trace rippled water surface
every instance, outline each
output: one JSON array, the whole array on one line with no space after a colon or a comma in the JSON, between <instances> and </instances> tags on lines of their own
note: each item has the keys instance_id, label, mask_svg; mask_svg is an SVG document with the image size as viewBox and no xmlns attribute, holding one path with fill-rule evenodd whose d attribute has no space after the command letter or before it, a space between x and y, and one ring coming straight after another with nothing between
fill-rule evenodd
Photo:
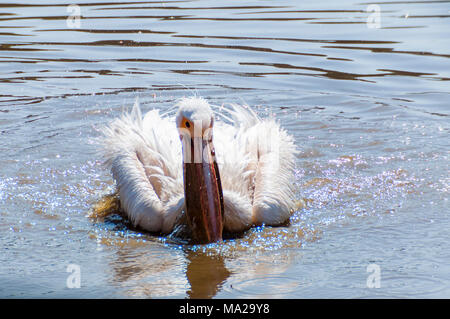
<instances>
[{"instance_id":1,"label":"rippled water surface","mask_svg":"<svg viewBox=\"0 0 450 319\"><path fill-rule=\"evenodd\" d=\"M386 1L375 3L352 1L136 1L128 2L78 1L78 8L63 0L42 2L20 0L0 2L0 297L58 297L107 298L112 297L295 298L450 297L449 202L450 1ZM86 217L95 203L115 190L113 180L97 153L98 128L118 116L139 97L143 110L171 108L177 98L199 94L215 105L231 102L248 103L262 116L275 116L294 137L299 151L296 163L296 197L307 205L295 212L288 227L260 227L247 232L241 237L205 246L185 246L129 228L119 215L96 221ZM81 267L81 289L67 287L69 264ZM379 288L371 288L371 274L372 264L379 268Z\"/></svg>"}]
</instances>

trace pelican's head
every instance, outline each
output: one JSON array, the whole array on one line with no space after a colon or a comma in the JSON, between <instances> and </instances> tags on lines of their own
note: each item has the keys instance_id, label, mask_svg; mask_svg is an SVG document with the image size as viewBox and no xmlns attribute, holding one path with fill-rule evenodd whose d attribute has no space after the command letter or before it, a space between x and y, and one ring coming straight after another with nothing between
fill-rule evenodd
<instances>
[{"instance_id":1,"label":"pelican's head","mask_svg":"<svg viewBox=\"0 0 450 319\"><path fill-rule=\"evenodd\" d=\"M207 101L201 98L194 97L192 98L184 98L179 101L177 105L179 108L176 118L176 122L183 148L183 163L184 185L186 214L189 226L192 232L193 239L199 243L208 243L217 241L222 239L224 209L223 204L223 197L219 171L217 163L215 159L215 153L212 138L212 132L214 121L213 113Z\"/></svg>"}]
</instances>

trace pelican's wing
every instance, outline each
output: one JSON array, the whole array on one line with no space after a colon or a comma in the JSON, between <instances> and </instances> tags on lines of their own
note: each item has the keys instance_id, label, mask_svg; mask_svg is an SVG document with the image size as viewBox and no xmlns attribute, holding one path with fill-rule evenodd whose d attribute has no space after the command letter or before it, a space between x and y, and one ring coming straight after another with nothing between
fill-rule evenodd
<instances>
[{"instance_id":1,"label":"pelican's wing","mask_svg":"<svg viewBox=\"0 0 450 319\"><path fill-rule=\"evenodd\" d=\"M251 186L251 176L253 172L249 167L249 161L250 159L246 153L245 146L239 137L239 126L226 124L218 121L214 126L214 143L223 192L224 206L224 230L231 232L237 232L245 230L252 226L252 215L251 194L250 190Z\"/></svg>"},{"instance_id":2,"label":"pelican's wing","mask_svg":"<svg viewBox=\"0 0 450 319\"><path fill-rule=\"evenodd\" d=\"M131 113L125 114L120 118L115 120L108 126L102 129L105 161L110 168L118 188L121 205L133 224L149 231L157 232L161 231L166 232L171 231L176 218L184 206L183 191L181 171L181 146L176 129L175 123L166 118L160 116L158 110L152 110L142 117L138 103L136 102Z\"/></svg>"},{"instance_id":3,"label":"pelican's wing","mask_svg":"<svg viewBox=\"0 0 450 319\"><path fill-rule=\"evenodd\" d=\"M233 155L235 159L229 169L234 169L233 175L240 180L240 195L249 197L251 208L252 224L280 225L288 220L295 203L293 185L293 173L296 148L292 138L285 130L281 129L278 123L273 119L266 119L262 120L249 108L245 106L232 105L231 113L235 122L234 149ZM234 195L232 202L236 203L240 202ZM227 203L226 197L224 193L224 202Z\"/></svg>"},{"instance_id":4,"label":"pelican's wing","mask_svg":"<svg viewBox=\"0 0 450 319\"><path fill-rule=\"evenodd\" d=\"M252 212L254 224L280 225L288 220L295 203L293 177L296 148L292 137L285 131L272 119L265 119L247 131L249 138L248 152L256 164L255 173L253 177L254 184L254 188Z\"/></svg>"}]
</instances>

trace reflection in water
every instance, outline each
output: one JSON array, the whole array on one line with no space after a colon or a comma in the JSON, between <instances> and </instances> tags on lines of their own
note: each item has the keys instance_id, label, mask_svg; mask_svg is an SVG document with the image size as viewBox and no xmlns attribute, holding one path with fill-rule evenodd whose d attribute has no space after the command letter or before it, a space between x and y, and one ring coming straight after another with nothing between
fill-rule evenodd
<instances>
[{"instance_id":1,"label":"reflection in water","mask_svg":"<svg viewBox=\"0 0 450 319\"><path fill-rule=\"evenodd\" d=\"M109 234L102 236L98 234L90 236L96 240L100 248L107 247L114 247L116 251L111 262L112 274L112 281L124 289L127 295L135 297L151 297L186 296L190 298L212 298L221 290L222 286L232 273L225 267L225 257L216 252L202 250L200 245L197 250L195 246L184 246L183 250L177 249L171 250L166 246L159 246L157 237L148 237L150 243L136 238L142 237L142 233L127 233L125 241ZM116 216L114 221L116 229L126 229L122 219Z\"/></svg>"},{"instance_id":2,"label":"reflection in water","mask_svg":"<svg viewBox=\"0 0 450 319\"><path fill-rule=\"evenodd\" d=\"M168 297L172 296L194 298L213 298L221 289L223 284L232 273L225 266L224 257L207 253L190 250L184 253L180 250L176 250L174 255L171 251L161 251L156 255L146 244L144 249L140 249L137 245L129 244L118 249L111 265L113 271L112 281L123 289L126 295L134 297Z\"/></svg>"},{"instance_id":3,"label":"reflection in water","mask_svg":"<svg viewBox=\"0 0 450 319\"><path fill-rule=\"evenodd\" d=\"M278 254L277 250L282 247L300 248L303 241L313 241L318 238L312 231L298 225L293 217L291 226L277 227L256 227L237 237L230 237L222 242L206 245L189 245L178 239L174 240L171 236L162 237L146 234L133 228L128 220L120 214L120 205L116 192L104 196L93 206L88 215L97 226L105 226L110 230L103 235L98 231L90 237L95 240L101 251L105 247L112 247L117 250L111 264L114 270L112 281L118 284L126 290L126 294L135 297L161 297L182 295L191 298L213 298L223 290L225 282L230 281L232 289L246 296L282 296L305 281L301 278L294 284L290 283L291 279L283 274L295 263L298 253L294 250ZM259 291L251 288L259 284L272 286L277 292ZM226 263L232 266L233 271L227 267ZM298 204L298 210L305 206ZM177 248L170 251L170 247Z\"/></svg>"},{"instance_id":4,"label":"reflection in water","mask_svg":"<svg viewBox=\"0 0 450 319\"><path fill-rule=\"evenodd\" d=\"M224 259L221 255L213 256L201 252L189 251L187 254L187 259L186 276L191 288L187 292L188 298L209 298L214 297L221 288L223 284L232 273L225 267Z\"/></svg>"},{"instance_id":5,"label":"reflection in water","mask_svg":"<svg viewBox=\"0 0 450 319\"><path fill-rule=\"evenodd\" d=\"M138 298L147 297L169 297L174 296L179 297L183 297L187 288L187 283L185 278L182 274L184 269L184 256L178 252L166 251L156 249L150 245L146 244L136 245L129 243L118 248L110 263L112 271L112 281L115 285L119 286L125 295ZM113 246L117 248L117 242Z\"/></svg>"},{"instance_id":6,"label":"reflection in water","mask_svg":"<svg viewBox=\"0 0 450 319\"><path fill-rule=\"evenodd\" d=\"M291 250L287 252L265 252L263 247L258 248L250 255L245 250L246 245L255 244L242 239L237 242L228 242L207 246L193 246L172 250L167 247L157 247L154 242L150 244L139 244L131 239L125 244L111 237L100 240L100 245L113 247L116 251L110 263L112 271L111 281L122 290L125 295L132 297L147 297L158 298L162 297L193 298L213 298L222 292L227 293L237 293L242 296L249 297L284 298L299 286L308 284L312 280L303 275L295 275L295 279L286 274L289 270L298 260L298 252ZM273 237L272 241L282 241L282 237ZM225 288L225 282L230 283Z\"/></svg>"},{"instance_id":7,"label":"reflection in water","mask_svg":"<svg viewBox=\"0 0 450 319\"><path fill-rule=\"evenodd\" d=\"M223 242L206 245L179 245L168 239L151 236L138 231L131 231L126 221L118 215L111 215L105 218L97 214L97 226L106 225L109 230L105 232L98 231L90 237L96 241L100 252L109 247L114 250L110 263L112 271L111 281L120 287L128 297L176 297L199 298L212 298L221 292L225 293L234 292L246 297L285 297L297 287L308 283L310 279L297 275L294 283L288 273L290 268L298 261L299 253L295 248L301 247L303 240L311 242L317 238L306 234L297 226L283 227L260 227L249 231L247 235L240 238L228 239ZM254 289L260 285L266 289ZM291 247L286 252L283 248Z\"/></svg>"}]
</instances>

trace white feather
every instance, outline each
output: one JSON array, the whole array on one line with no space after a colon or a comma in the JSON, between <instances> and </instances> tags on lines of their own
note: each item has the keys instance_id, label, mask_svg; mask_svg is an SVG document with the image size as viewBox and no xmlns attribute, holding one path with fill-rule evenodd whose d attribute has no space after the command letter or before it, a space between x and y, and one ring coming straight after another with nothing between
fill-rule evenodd
<instances>
[{"instance_id":1,"label":"white feather","mask_svg":"<svg viewBox=\"0 0 450 319\"><path fill-rule=\"evenodd\" d=\"M209 125L208 118L212 119L212 113L206 100L194 97L182 99L177 103L179 109L177 118L160 116L158 110L151 110L143 118L137 100L131 113L125 114L102 129L103 135L103 155L117 185L122 208L134 225L153 232L171 233L178 218L184 209L184 196L182 162L182 149L176 124L182 116L190 116L194 111L205 116L201 120ZM296 150L292 137L272 119L261 119L247 106L231 105L230 108L220 109L230 115L224 117L233 119L231 125L219 120L215 122L213 129L214 142L224 196L224 230L233 232L245 230L254 225L278 225L287 221L294 206L293 177L293 169Z\"/></svg>"}]
</instances>

